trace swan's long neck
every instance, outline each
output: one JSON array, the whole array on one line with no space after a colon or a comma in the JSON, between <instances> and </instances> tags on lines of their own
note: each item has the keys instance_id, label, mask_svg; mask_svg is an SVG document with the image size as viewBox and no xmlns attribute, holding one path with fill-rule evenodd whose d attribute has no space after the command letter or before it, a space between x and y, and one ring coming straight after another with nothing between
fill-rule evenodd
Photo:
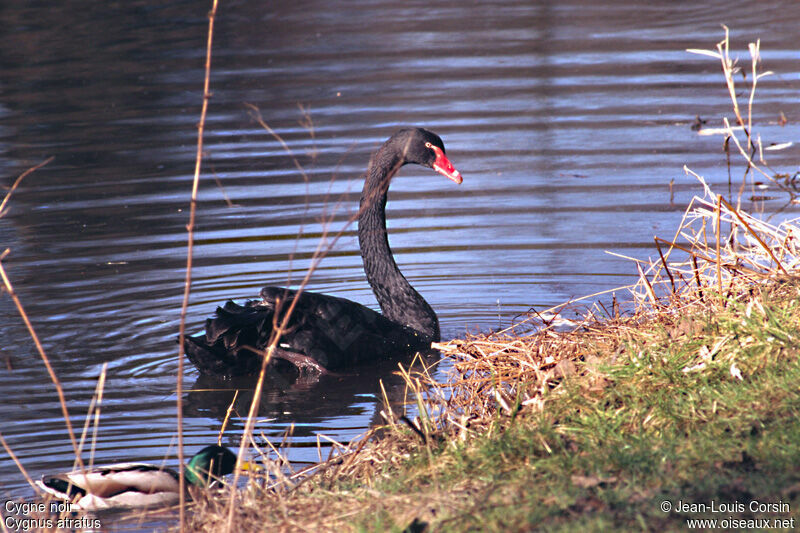
<instances>
[{"instance_id":1,"label":"swan's long neck","mask_svg":"<svg viewBox=\"0 0 800 533\"><path fill-rule=\"evenodd\" d=\"M435 341L439 341L439 325L435 312L419 293L410 285L397 266L388 242L385 213L388 189L391 178L402 164L400 157L385 146L378 151L371 161L367 173L361 199L358 230L360 248L366 275L384 315L391 320L412 328Z\"/></svg>"}]
</instances>

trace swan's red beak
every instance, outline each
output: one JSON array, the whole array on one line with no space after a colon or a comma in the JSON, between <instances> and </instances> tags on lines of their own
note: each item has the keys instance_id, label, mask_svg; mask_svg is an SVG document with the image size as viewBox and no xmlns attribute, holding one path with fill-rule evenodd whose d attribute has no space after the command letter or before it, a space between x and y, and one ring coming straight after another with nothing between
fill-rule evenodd
<instances>
[{"instance_id":1,"label":"swan's red beak","mask_svg":"<svg viewBox=\"0 0 800 533\"><path fill-rule=\"evenodd\" d=\"M433 169L437 172L447 177L458 184L462 183L462 177L459 171L455 169L452 164L441 149L436 146L431 146L437 156L433 164Z\"/></svg>"}]
</instances>

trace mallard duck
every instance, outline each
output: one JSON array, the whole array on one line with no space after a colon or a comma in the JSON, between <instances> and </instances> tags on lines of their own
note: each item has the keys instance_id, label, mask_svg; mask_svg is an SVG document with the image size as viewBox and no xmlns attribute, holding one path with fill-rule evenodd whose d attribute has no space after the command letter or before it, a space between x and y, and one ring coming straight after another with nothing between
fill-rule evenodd
<instances>
[{"instance_id":1,"label":"mallard duck","mask_svg":"<svg viewBox=\"0 0 800 533\"><path fill-rule=\"evenodd\" d=\"M178 471L150 464L136 463L120 463L54 475L45 475L36 484L44 491L60 499L70 501L79 508L85 510L100 510L114 508L130 508L171 505L179 501L180 492ZM211 482L233 472L237 458L229 449L215 444L204 448L192 457L184 469L184 473L187 486L208 487Z\"/></svg>"}]
</instances>

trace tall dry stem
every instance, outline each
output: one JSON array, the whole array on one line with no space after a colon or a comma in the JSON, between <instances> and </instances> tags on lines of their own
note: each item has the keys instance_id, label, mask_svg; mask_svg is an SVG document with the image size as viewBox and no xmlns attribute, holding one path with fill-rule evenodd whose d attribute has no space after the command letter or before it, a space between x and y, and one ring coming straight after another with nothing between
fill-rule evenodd
<instances>
[{"instance_id":1,"label":"tall dry stem","mask_svg":"<svg viewBox=\"0 0 800 533\"><path fill-rule=\"evenodd\" d=\"M192 268L197 197L203 150L203 138L208 105L211 94L209 89L210 83L211 56L214 25L218 1L213 0L212 8L209 14L209 24L207 38L203 98L200 119L198 123L198 136L195 163L195 168L192 186L190 205L189 221L187 225L187 255L183 297L180 315L179 334L178 364L176 390L176 398L178 450L178 456L180 464L184 464L183 431L183 411L182 406L184 362L183 353L186 331L186 319L192 279ZM183 468L179 468L179 521L181 533L185 528L185 495L186 483Z\"/></svg>"}]
</instances>

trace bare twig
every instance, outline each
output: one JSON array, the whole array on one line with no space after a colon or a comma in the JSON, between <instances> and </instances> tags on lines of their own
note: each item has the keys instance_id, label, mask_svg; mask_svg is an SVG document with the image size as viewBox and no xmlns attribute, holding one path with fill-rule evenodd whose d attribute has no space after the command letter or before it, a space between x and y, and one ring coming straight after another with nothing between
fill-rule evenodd
<instances>
[{"instance_id":1,"label":"bare twig","mask_svg":"<svg viewBox=\"0 0 800 533\"><path fill-rule=\"evenodd\" d=\"M722 262L720 251L720 244L721 238L720 234L721 230L721 213L722 197L720 194L718 198L716 214L716 226L715 230L716 236L716 268L718 283L718 288L720 296L723 294L722 287L721 261Z\"/></svg>"},{"instance_id":2,"label":"bare twig","mask_svg":"<svg viewBox=\"0 0 800 533\"><path fill-rule=\"evenodd\" d=\"M0 443L11 458L24 477L31 487L38 491L40 491L22 464L12 450L8 445L1 432L0 433Z\"/></svg>"},{"instance_id":3,"label":"bare twig","mask_svg":"<svg viewBox=\"0 0 800 533\"><path fill-rule=\"evenodd\" d=\"M669 278L673 294L676 292L676 288L673 276L667 264L666 260L659 244L659 241L657 237L654 237L654 241L663 267Z\"/></svg>"},{"instance_id":4,"label":"bare twig","mask_svg":"<svg viewBox=\"0 0 800 533\"><path fill-rule=\"evenodd\" d=\"M234 410L235 403L240 391L237 388L226 412L226 414L220 429L218 436L218 444L221 445L222 443L222 437L226 428L231 415Z\"/></svg>"},{"instance_id":5,"label":"bare twig","mask_svg":"<svg viewBox=\"0 0 800 533\"><path fill-rule=\"evenodd\" d=\"M19 176L12 185L6 194L0 206L0 219L4 216L6 212L5 209L12 195L23 179L33 172L46 165L55 158L52 156L40 163L28 169Z\"/></svg>"},{"instance_id":6,"label":"bare twig","mask_svg":"<svg viewBox=\"0 0 800 533\"><path fill-rule=\"evenodd\" d=\"M701 301L704 301L702 286L702 282L700 278L699 268L697 261L697 255L692 254L691 259L692 257L693 270L697 287L697 292Z\"/></svg>"},{"instance_id":7,"label":"bare twig","mask_svg":"<svg viewBox=\"0 0 800 533\"><path fill-rule=\"evenodd\" d=\"M720 196L719 201L730 209L734 216L736 216L743 225L775 263L780 270L786 275L789 274L782 264L763 240L760 236L741 215L738 211L734 209L731 205Z\"/></svg>"},{"instance_id":8,"label":"bare twig","mask_svg":"<svg viewBox=\"0 0 800 533\"><path fill-rule=\"evenodd\" d=\"M179 335L178 365L176 391L177 430L178 440L178 456L180 464L184 463L183 433L183 408L182 404L184 359L183 354L186 331L186 319L192 279L192 267L197 196L203 151L203 138L208 105L211 94L209 89L210 83L211 54L212 48L214 24L218 1L213 0L212 8L209 14L209 24L206 51L203 97L200 119L198 125L198 135L194 175L191 194L189 220L187 227L187 256L183 298L180 315ZM183 468L179 468L179 526L182 533L185 528L185 493L186 483Z\"/></svg>"},{"instance_id":9,"label":"bare twig","mask_svg":"<svg viewBox=\"0 0 800 533\"><path fill-rule=\"evenodd\" d=\"M641 264L637 261L636 265L640 279L644 284L646 289L646 293L651 302L653 306L658 306L658 300L656 296L652 286L641 266Z\"/></svg>"}]
</instances>

